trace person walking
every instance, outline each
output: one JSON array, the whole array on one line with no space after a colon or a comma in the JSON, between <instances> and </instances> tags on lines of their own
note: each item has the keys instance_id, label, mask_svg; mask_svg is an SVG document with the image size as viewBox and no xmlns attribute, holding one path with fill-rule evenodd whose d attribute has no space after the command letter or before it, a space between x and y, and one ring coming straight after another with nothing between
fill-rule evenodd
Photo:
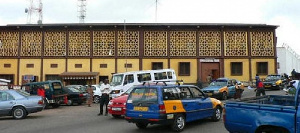
<instances>
[{"instance_id":1,"label":"person walking","mask_svg":"<svg viewBox=\"0 0 300 133\"><path fill-rule=\"evenodd\" d=\"M258 83L258 85L256 89L255 88L256 94L256 96L261 96L261 93L263 96L266 95L265 92L265 90L263 86L263 82L259 80Z\"/></svg>"},{"instance_id":2,"label":"person walking","mask_svg":"<svg viewBox=\"0 0 300 133\"><path fill-rule=\"evenodd\" d=\"M101 84L100 89L102 93L102 95L100 101L100 113L97 115L103 115L103 107L105 103L106 109L105 114L107 117L108 111L107 106L109 102L109 95L111 91L108 79L105 79L103 84Z\"/></svg>"},{"instance_id":3,"label":"person walking","mask_svg":"<svg viewBox=\"0 0 300 133\"><path fill-rule=\"evenodd\" d=\"M241 98L242 92L243 94L243 89L241 88L241 84L240 86L237 82L233 83L235 84L235 92L234 99L236 99L240 100Z\"/></svg>"},{"instance_id":4,"label":"person walking","mask_svg":"<svg viewBox=\"0 0 300 133\"><path fill-rule=\"evenodd\" d=\"M257 89L258 83L260 80L259 75L257 73L255 77L256 82L255 86Z\"/></svg>"},{"instance_id":5,"label":"person walking","mask_svg":"<svg viewBox=\"0 0 300 133\"><path fill-rule=\"evenodd\" d=\"M91 106L93 99L94 93L93 95L93 90L91 85L88 85L87 90L87 94L88 92L87 97L87 103L88 107L92 107Z\"/></svg>"}]
</instances>

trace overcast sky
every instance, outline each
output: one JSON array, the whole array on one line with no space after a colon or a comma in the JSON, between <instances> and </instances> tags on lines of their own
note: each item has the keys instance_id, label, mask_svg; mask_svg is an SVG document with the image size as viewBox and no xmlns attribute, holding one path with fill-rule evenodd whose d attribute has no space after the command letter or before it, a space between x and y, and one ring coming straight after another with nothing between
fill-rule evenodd
<instances>
[{"instance_id":1,"label":"overcast sky","mask_svg":"<svg viewBox=\"0 0 300 133\"><path fill-rule=\"evenodd\" d=\"M156 0L87 0L87 6L85 23L123 23L125 19L127 23L210 23L235 23L258 24L262 24L275 25L279 26L276 31L276 33L278 40L277 46L282 46L283 43L287 44L299 54L300 54L300 0L158 0L157 9L157 22L156 19ZM42 0L43 4L43 23L78 23L78 4L77 0ZM29 7L29 0L0 0L0 25L15 24L26 24L27 20L27 15L24 8ZM36 18L31 21L37 22Z\"/></svg>"}]
</instances>

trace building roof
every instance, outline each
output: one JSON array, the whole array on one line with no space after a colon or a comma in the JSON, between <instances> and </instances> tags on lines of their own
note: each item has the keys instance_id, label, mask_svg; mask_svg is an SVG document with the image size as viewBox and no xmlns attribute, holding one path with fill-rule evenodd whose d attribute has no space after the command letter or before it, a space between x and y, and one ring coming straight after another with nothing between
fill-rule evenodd
<instances>
[{"instance_id":1,"label":"building roof","mask_svg":"<svg viewBox=\"0 0 300 133\"><path fill-rule=\"evenodd\" d=\"M129 26L148 27L161 27L159 26L175 27L180 26L180 27L184 26L189 27L193 27L195 26L199 28L200 27L248 27L253 28L258 27L264 27L275 28L280 27L275 25L259 24L254 24L234 23L53 23L51 24L9 24L5 26L0 26L1 27L45 27L89 27L111 27L109 26L118 27L124 27L124 25Z\"/></svg>"}]
</instances>

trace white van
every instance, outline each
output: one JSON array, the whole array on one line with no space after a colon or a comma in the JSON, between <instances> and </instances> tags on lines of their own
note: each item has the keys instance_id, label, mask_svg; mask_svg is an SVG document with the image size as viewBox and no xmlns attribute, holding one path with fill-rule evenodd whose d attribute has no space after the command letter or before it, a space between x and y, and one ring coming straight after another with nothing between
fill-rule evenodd
<instances>
[{"instance_id":1,"label":"white van","mask_svg":"<svg viewBox=\"0 0 300 133\"><path fill-rule=\"evenodd\" d=\"M131 87L135 85L141 84L144 82L166 81L169 81L168 84L175 84L177 79L176 80L176 75L174 70L172 69L162 69L158 70L152 70L136 71L121 73L119 73L113 74L112 79L110 84L111 86L112 92L111 94L112 98L117 97L124 93L125 92Z\"/></svg>"}]
</instances>

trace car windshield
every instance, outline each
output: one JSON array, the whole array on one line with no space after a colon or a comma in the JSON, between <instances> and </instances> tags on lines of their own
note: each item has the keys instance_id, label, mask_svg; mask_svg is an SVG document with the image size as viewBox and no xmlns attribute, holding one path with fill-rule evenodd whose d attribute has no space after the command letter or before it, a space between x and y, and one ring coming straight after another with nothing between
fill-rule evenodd
<instances>
[{"instance_id":1,"label":"car windshield","mask_svg":"<svg viewBox=\"0 0 300 133\"><path fill-rule=\"evenodd\" d=\"M124 75L122 74L118 75L113 75L110 85L113 86L117 86L122 84L123 78Z\"/></svg>"},{"instance_id":2,"label":"car windshield","mask_svg":"<svg viewBox=\"0 0 300 133\"><path fill-rule=\"evenodd\" d=\"M156 103L158 100L157 93L157 89L155 88L137 88L132 90L128 99L128 100L132 100L132 103L147 102L147 103L151 102L152 104L152 102Z\"/></svg>"},{"instance_id":3,"label":"car windshield","mask_svg":"<svg viewBox=\"0 0 300 133\"><path fill-rule=\"evenodd\" d=\"M129 95L131 91L132 91L135 86L133 86L129 88L124 94Z\"/></svg>"},{"instance_id":4,"label":"car windshield","mask_svg":"<svg viewBox=\"0 0 300 133\"><path fill-rule=\"evenodd\" d=\"M52 85L54 89L62 89L62 86L60 82L53 82Z\"/></svg>"},{"instance_id":5,"label":"car windshield","mask_svg":"<svg viewBox=\"0 0 300 133\"><path fill-rule=\"evenodd\" d=\"M23 96L27 97L30 96L30 93L27 92L23 90L16 90L16 92Z\"/></svg>"},{"instance_id":6,"label":"car windshield","mask_svg":"<svg viewBox=\"0 0 300 133\"><path fill-rule=\"evenodd\" d=\"M218 80L216 81L215 81L209 84L211 85L208 86L226 86L227 85L227 81L223 80Z\"/></svg>"},{"instance_id":7,"label":"car windshield","mask_svg":"<svg viewBox=\"0 0 300 133\"><path fill-rule=\"evenodd\" d=\"M272 75L273 76L269 76L271 75L267 76L265 80L268 81L272 81L281 79L280 78L280 76Z\"/></svg>"}]
</instances>

